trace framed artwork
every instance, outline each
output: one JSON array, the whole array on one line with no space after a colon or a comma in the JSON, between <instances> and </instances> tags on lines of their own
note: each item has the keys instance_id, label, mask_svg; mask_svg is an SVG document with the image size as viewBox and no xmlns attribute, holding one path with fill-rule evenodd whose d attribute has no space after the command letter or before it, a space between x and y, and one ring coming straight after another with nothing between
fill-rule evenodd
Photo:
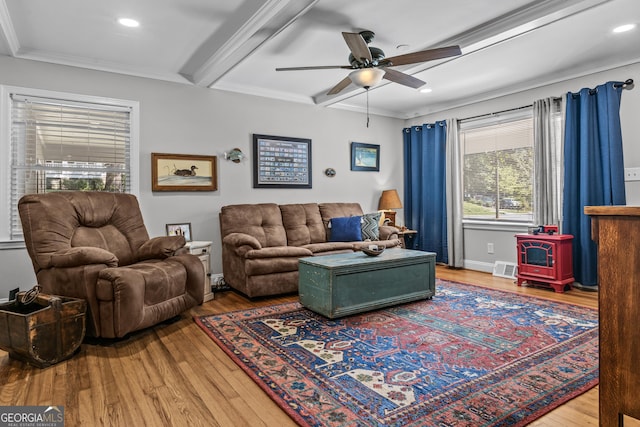
<instances>
[{"instance_id":1,"label":"framed artwork","mask_svg":"<svg viewBox=\"0 0 640 427\"><path fill-rule=\"evenodd\" d=\"M253 188L312 188L311 140L307 139L254 134L253 139Z\"/></svg>"},{"instance_id":2,"label":"framed artwork","mask_svg":"<svg viewBox=\"0 0 640 427\"><path fill-rule=\"evenodd\" d=\"M213 191L217 190L217 156L152 153L152 191Z\"/></svg>"},{"instance_id":3,"label":"framed artwork","mask_svg":"<svg viewBox=\"0 0 640 427\"><path fill-rule=\"evenodd\" d=\"M191 223L177 223L175 224L166 224L166 232L167 236L184 236L187 242L192 241L192 236Z\"/></svg>"},{"instance_id":4,"label":"framed artwork","mask_svg":"<svg viewBox=\"0 0 640 427\"><path fill-rule=\"evenodd\" d=\"M380 159L380 146L378 145L353 142L351 144L351 171L379 171Z\"/></svg>"}]
</instances>

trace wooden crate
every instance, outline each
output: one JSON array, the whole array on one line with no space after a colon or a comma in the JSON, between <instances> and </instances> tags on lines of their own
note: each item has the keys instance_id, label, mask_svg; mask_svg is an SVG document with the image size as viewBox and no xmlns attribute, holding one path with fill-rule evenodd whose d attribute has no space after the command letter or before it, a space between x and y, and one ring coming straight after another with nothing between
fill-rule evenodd
<instances>
[{"instance_id":1,"label":"wooden crate","mask_svg":"<svg viewBox=\"0 0 640 427\"><path fill-rule=\"evenodd\" d=\"M435 253L404 249L389 249L377 257L370 257L360 252L303 258L299 259L299 297L302 305L329 318L335 318L402 303L424 299L429 299L435 295Z\"/></svg>"},{"instance_id":2,"label":"wooden crate","mask_svg":"<svg viewBox=\"0 0 640 427\"><path fill-rule=\"evenodd\" d=\"M40 294L29 304L20 303L22 293L18 293L18 298L14 301L0 305L0 348L8 352L10 357L24 361L41 368L49 366L71 357L81 344L85 334L86 300L60 296Z\"/></svg>"}]
</instances>

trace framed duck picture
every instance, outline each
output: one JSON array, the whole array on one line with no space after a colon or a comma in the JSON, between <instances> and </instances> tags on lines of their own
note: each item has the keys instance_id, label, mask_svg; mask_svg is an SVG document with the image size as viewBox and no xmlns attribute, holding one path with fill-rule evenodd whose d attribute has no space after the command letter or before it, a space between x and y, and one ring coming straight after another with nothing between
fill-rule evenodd
<instances>
[{"instance_id":1,"label":"framed duck picture","mask_svg":"<svg viewBox=\"0 0 640 427\"><path fill-rule=\"evenodd\" d=\"M217 156L176 154L158 153L152 153L152 191L217 191Z\"/></svg>"}]
</instances>

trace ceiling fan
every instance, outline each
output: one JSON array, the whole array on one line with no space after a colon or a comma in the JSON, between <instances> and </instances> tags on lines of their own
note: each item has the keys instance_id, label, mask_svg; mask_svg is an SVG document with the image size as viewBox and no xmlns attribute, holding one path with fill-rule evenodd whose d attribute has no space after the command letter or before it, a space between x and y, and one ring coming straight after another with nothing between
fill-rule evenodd
<instances>
[{"instance_id":1,"label":"ceiling fan","mask_svg":"<svg viewBox=\"0 0 640 427\"><path fill-rule=\"evenodd\" d=\"M351 52L349 56L350 65L340 65L276 68L276 71L286 71L332 69L354 69L350 74L331 89L326 95L336 95L352 83L367 89L379 83L382 78L413 88L420 88L425 82L408 74L393 69L388 67L418 63L460 55L462 50L457 45L420 51L387 58L382 50L368 45L373 39L376 33L368 30L357 33L341 32Z\"/></svg>"}]
</instances>

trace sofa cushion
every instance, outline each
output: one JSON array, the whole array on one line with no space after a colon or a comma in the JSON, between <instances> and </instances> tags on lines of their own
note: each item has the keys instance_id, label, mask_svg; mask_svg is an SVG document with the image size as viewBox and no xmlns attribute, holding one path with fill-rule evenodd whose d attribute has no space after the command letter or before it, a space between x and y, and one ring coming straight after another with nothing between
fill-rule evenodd
<instances>
[{"instance_id":1,"label":"sofa cushion","mask_svg":"<svg viewBox=\"0 0 640 427\"><path fill-rule=\"evenodd\" d=\"M351 242L326 242L322 243L315 243L302 246L311 251L315 255L320 255L325 253L344 252L353 252L354 247Z\"/></svg>"},{"instance_id":2,"label":"sofa cushion","mask_svg":"<svg viewBox=\"0 0 640 427\"><path fill-rule=\"evenodd\" d=\"M317 202L316 203L296 204L280 205L280 209L282 214L282 219L286 232L288 245L295 246L301 246L314 243L326 242L326 233Z\"/></svg>"},{"instance_id":3,"label":"sofa cushion","mask_svg":"<svg viewBox=\"0 0 640 427\"><path fill-rule=\"evenodd\" d=\"M330 231L330 242L343 242L362 241L361 226L362 216L351 216L349 217L340 217L332 218L329 225Z\"/></svg>"},{"instance_id":4,"label":"sofa cushion","mask_svg":"<svg viewBox=\"0 0 640 427\"><path fill-rule=\"evenodd\" d=\"M379 240L379 222L381 215L380 211L375 213L364 214L362 217L363 220L361 225L362 233L362 240Z\"/></svg>"},{"instance_id":5,"label":"sofa cushion","mask_svg":"<svg viewBox=\"0 0 640 427\"><path fill-rule=\"evenodd\" d=\"M220 218L221 234L223 238L232 233L242 233L247 234L256 238L262 247L287 246L287 236L283 225L281 212L277 204L240 204L236 205L223 206L221 209Z\"/></svg>"},{"instance_id":6,"label":"sofa cushion","mask_svg":"<svg viewBox=\"0 0 640 427\"><path fill-rule=\"evenodd\" d=\"M322 203L318 204L322 220L326 231L327 239L328 241L330 237L329 222L331 218L340 217L347 217L357 215L364 215L361 206L357 203L333 202L335 203Z\"/></svg>"}]
</instances>

